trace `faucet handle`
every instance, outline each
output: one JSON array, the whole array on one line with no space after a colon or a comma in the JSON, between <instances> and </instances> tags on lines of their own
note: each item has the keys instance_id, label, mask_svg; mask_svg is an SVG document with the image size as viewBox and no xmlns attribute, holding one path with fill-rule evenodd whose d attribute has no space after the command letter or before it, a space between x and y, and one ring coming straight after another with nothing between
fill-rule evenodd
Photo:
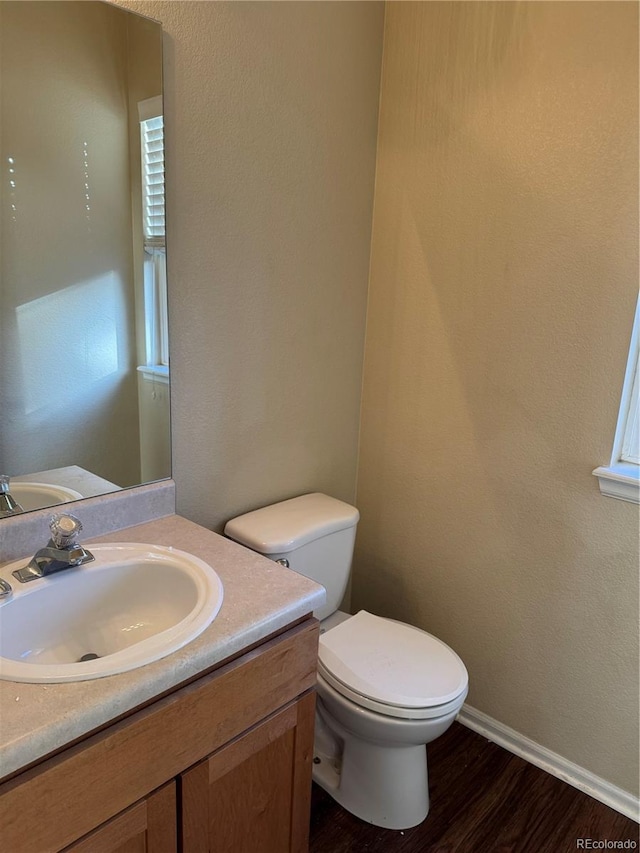
<instances>
[{"instance_id":1,"label":"faucet handle","mask_svg":"<svg viewBox=\"0 0 640 853\"><path fill-rule=\"evenodd\" d=\"M24 512L23 507L13 497L10 492L10 477L4 474L0 474L0 518L15 515Z\"/></svg>"},{"instance_id":2,"label":"faucet handle","mask_svg":"<svg viewBox=\"0 0 640 853\"><path fill-rule=\"evenodd\" d=\"M53 516L50 521L51 538L56 548L63 549L68 548L76 543L78 535L82 529L83 525L78 518L70 514L61 513Z\"/></svg>"}]
</instances>

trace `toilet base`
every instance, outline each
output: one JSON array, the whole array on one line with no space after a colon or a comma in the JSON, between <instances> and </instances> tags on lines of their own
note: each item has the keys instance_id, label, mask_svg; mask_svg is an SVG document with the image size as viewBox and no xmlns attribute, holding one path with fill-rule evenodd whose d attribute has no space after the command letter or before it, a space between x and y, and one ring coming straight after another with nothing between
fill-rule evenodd
<instances>
[{"instance_id":1,"label":"toilet base","mask_svg":"<svg viewBox=\"0 0 640 853\"><path fill-rule=\"evenodd\" d=\"M395 745L387 747L355 738L332 718L330 729L343 740L341 744L327 737L329 730L324 721L322 705L319 701L316 716L316 735L314 751L313 779L342 806L357 817L376 826L399 830L411 828L421 823L427 816L429 809L427 758L426 745Z\"/></svg>"}]
</instances>

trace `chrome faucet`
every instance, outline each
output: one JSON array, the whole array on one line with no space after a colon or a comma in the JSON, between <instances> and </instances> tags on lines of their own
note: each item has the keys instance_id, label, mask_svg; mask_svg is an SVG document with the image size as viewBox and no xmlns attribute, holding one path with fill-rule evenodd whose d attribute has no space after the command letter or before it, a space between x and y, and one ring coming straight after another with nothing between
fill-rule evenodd
<instances>
[{"instance_id":1,"label":"chrome faucet","mask_svg":"<svg viewBox=\"0 0 640 853\"><path fill-rule=\"evenodd\" d=\"M13 572L14 577L22 583L38 579L69 568L76 567L94 560L94 556L80 545L77 539L79 533L82 529L82 524L75 516L68 514L59 514L51 518L50 523L51 537L46 546L38 550L28 565Z\"/></svg>"},{"instance_id":2,"label":"chrome faucet","mask_svg":"<svg viewBox=\"0 0 640 853\"><path fill-rule=\"evenodd\" d=\"M11 496L9 486L10 480L9 476L0 473L0 517L12 516L24 512L22 506Z\"/></svg>"}]
</instances>

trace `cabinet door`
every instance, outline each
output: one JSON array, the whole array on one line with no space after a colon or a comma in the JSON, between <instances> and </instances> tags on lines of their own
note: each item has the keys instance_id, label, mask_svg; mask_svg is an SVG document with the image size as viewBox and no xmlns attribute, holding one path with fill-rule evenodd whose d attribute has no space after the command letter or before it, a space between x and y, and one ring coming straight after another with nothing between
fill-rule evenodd
<instances>
[{"instance_id":1,"label":"cabinet door","mask_svg":"<svg viewBox=\"0 0 640 853\"><path fill-rule=\"evenodd\" d=\"M65 848L63 853L176 853L177 848L176 813L176 782L170 782L145 798L117 815L78 841Z\"/></svg>"},{"instance_id":2,"label":"cabinet door","mask_svg":"<svg viewBox=\"0 0 640 853\"><path fill-rule=\"evenodd\" d=\"M303 853L308 850L308 844L315 705L315 692L311 692L251 729L182 775L179 780L182 804L182 840L184 853Z\"/></svg>"}]
</instances>

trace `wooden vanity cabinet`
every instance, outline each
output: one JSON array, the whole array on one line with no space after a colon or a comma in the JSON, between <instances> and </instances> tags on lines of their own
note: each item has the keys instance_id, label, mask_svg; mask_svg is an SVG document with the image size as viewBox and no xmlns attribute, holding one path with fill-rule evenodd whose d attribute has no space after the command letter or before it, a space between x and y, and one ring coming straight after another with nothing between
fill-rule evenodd
<instances>
[{"instance_id":1,"label":"wooden vanity cabinet","mask_svg":"<svg viewBox=\"0 0 640 853\"><path fill-rule=\"evenodd\" d=\"M309 693L183 774L178 781L181 798L181 849L187 853L286 853L302 853L307 850L311 787L309 760L312 752L315 711L315 693Z\"/></svg>"},{"instance_id":2,"label":"wooden vanity cabinet","mask_svg":"<svg viewBox=\"0 0 640 853\"><path fill-rule=\"evenodd\" d=\"M308 846L318 630L318 622L310 617L277 637L0 785L0 805L3 817L0 833L0 847L12 853L216 853L304 853Z\"/></svg>"},{"instance_id":3,"label":"wooden vanity cabinet","mask_svg":"<svg viewBox=\"0 0 640 853\"><path fill-rule=\"evenodd\" d=\"M177 807L175 782L171 782L119 814L76 842L65 848L64 853L174 853L177 849Z\"/></svg>"}]
</instances>

